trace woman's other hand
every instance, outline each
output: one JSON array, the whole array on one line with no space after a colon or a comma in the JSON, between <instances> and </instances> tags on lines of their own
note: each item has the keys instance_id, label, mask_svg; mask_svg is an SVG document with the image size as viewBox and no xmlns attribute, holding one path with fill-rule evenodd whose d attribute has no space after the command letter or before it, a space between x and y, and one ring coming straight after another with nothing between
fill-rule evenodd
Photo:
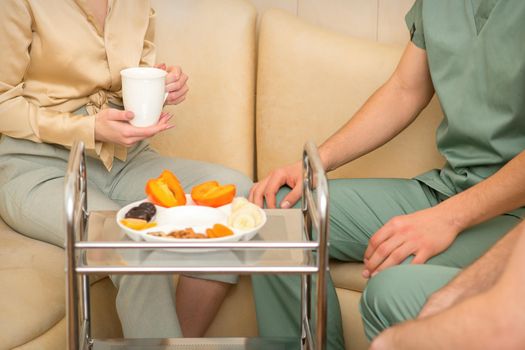
<instances>
[{"instance_id":1,"label":"woman's other hand","mask_svg":"<svg viewBox=\"0 0 525 350\"><path fill-rule=\"evenodd\" d=\"M188 77L182 70L179 66L167 66L163 63L154 66L157 68L163 69L168 73L166 77L166 92L169 92L166 100L166 104L170 104L175 105L180 103L185 100L187 93L189 89L187 85Z\"/></svg>"},{"instance_id":2,"label":"woman's other hand","mask_svg":"<svg viewBox=\"0 0 525 350\"><path fill-rule=\"evenodd\" d=\"M109 142L123 146L129 147L140 141L153 136L172 127L168 122L171 117L170 114L163 112L157 124L147 127L135 127L128 122L133 119L133 113L129 111L125 111L109 108L102 110L95 115L95 141Z\"/></svg>"}]
</instances>

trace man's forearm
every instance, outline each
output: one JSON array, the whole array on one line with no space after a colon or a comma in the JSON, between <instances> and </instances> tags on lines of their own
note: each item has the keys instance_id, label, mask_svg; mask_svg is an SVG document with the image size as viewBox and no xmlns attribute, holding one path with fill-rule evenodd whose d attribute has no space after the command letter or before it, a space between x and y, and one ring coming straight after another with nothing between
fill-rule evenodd
<instances>
[{"instance_id":1,"label":"man's forearm","mask_svg":"<svg viewBox=\"0 0 525 350\"><path fill-rule=\"evenodd\" d=\"M496 327L491 320L494 316L496 305L488 306L496 301L488 292L469 299L443 312L428 318L403 323L387 330L378 336L372 344L371 350L416 350L425 349L429 350L466 349L495 349L505 341L494 334Z\"/></svg>"},{"instance_id":2,"label":"man's forearm","mask_svg":"<svg viewBox=\"0 0 525 350\"><path fill-rule=\"evenodd\" d=\"M460 231L512 210L525 206L525 149L512 159L494 174L486 179L466 190L448 199L436 206L436 209L446 214L453 223L458 227Z\"/></svg>"},{"instance_id":3,"label":"man's forearm","mask_svg":"<svg viewBox=\"0 0 525 350\"><path fill-rule=\"evenodd\" d=\"M441 290L436 293L440 293L452 291L455 296L454 304L468 297L485 291L494 285L503 272L508 261L509 257L519 238L525 231L525 223L522 223L509 232L488 251L481 257L463 271Z\"/></svg>"},{"instance_id":4,"label":"man's forearm","mask_svg":"<svg viewBox=\"0 0 525 350\"><path fill-rule=\"evenodd\" d=\"M409 43L392 77L374 93L344 126L321 145L319 150L321 159L326 170L330 171L371 151L386 143L410 124L428 103L433 95L434 91L428 68L426 52L413 44Z\"/></svg>"}]
</instances>

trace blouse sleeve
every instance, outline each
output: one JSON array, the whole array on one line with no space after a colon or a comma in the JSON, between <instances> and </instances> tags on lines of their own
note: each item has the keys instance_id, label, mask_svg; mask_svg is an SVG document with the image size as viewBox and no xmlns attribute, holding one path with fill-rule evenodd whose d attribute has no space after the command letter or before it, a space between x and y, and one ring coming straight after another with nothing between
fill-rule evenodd
<instances>
[{"instance_id":1,"label":"blouse sleeve","mask_svg":"<svg viewBox=\"0 0 525 350\"><path fill-rule=\"evenodd\" d=\"M145 34L140 66L152 66L155 64L156 54L156 48L154 43L155 31L155 23L156 15L155 11L151 7L149 17L149 22L147 30Z\"/></svg>"},{"instance_id":2,"label":"blouse sleeve","mask_svg":"<svg viewBox=\"0 0 525 350\"><path fill-rule=\"evenodd\" d=\"M405 21L410 33L410 39L414 44L420 48L425 49L425 40L423 28L422 13L423 0L416 0L414 4L405 17Z\"/></svg>"},{"instance_id":3,"label":"blouse sleeve","mask_svg":"<svg viewBox=\"0 0 525 350\"><path fill-rule=\"evenodd\" d=\"M4 53L0 55L0 133L16 138L22 138L37 142L43 142L59 144L70 147L77 138L85 142L87 149L93 149L95 145L94 136L95 116L74 116L70 114L39 106L28 99L24 97L24 77L30 63L30 51L33 35L33 25L32 13L26 1L14 0L3 0L0 15L0 38L0 52Z\"/></svg>"}]
</instances>

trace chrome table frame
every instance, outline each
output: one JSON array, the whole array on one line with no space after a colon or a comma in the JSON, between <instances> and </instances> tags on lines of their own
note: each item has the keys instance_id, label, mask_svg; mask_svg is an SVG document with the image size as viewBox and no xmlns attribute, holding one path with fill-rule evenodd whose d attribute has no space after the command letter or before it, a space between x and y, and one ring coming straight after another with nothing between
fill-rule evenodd
<instances>
[{"instance_id":1,"label":"chrome table frame","mask_svg":"<svg viewBox=\"0 0 525 350\"><path fill-rule=\"evenodd\" d=\"M303 189L301 207L303 215L304 230L307 235L307 241L299 242L246 242L212 243L207 242L189 243L117 242L87 242L87 227L89 216L87 209L87 183L86 164L84 144L80 141L74 144L70 154L65 183L66 247L66 297L67 345L69 350L90 349L97 341L91 337L89 282L89 274L103 272L113 274L154 273L205 272L250 274L255 273L301 273L301 349L322 350L326 348L327 291L328 253L328 209L329 197L327 180L315 145L311 142L306 143L303 152ZM315 266L270 266L266 267L242 266L216 271L212 266L194 268L170 266L140 266L88 266L85 252L90 249L116 249L180 248L254 249L302 249L314 251ZM311 287L311 274L317 274L316 292L317 300L315 307L317 316L314 335L311 329L312 312L311 308L312 292ZM156 340L158 344L170 344L169 349L176 348L177 339ZM182 346L187 346L190 339L179 340ZM264 338L259 338L258 343L264 344ZM245 339L243 338L222 338L226 339ZM203 343L201 339L195 342ZM317 236L314 240L314 231Z\"/></svg>"}]
</instances>

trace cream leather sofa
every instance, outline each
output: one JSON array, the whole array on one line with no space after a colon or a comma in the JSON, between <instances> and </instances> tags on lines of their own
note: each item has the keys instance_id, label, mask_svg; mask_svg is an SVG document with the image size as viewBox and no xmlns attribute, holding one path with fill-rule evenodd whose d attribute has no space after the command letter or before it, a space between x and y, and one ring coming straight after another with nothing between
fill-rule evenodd
<instances>
[{"instance_id":1,"label":"cream leather sofa","mask_svg":"<svg viewBox=\"0 0 525 350\"><path fill-rule=\"evenodd\" d=\"M250 3L240 0L152 0L157 13L158 62L179 63L189 75L190 92L185 103L172 109L176 127L152 142L161 153L221 163L237 169L252 177L263 177L273 168L299 159L304 141L310 139L320 143L346 121L378 86L388 78L403 49L343 36L305 23L295 17L277 10L264 13L257 36L256 29L256 11ZM65 349L64 254L62 249L27 238L13 231L0 220L0 349ZM329 177L410 177L430 168L440 166L442 161L434 146L434 131L442 115L437 101L433 101L420 118L396 139L375 152L331 173ZM365 349L367 345L357 307L365 282L360 276L361 264L332 262L332 272L341 304L347 349ZM254 308L249 277L243 277L239 285L234 287L208 331L208 336L253 336L257 334ZM114 305L115 289L106 276L92 278L93 330L95 337L119 337L121 332Z\"/></svg>"}]
</instances>

